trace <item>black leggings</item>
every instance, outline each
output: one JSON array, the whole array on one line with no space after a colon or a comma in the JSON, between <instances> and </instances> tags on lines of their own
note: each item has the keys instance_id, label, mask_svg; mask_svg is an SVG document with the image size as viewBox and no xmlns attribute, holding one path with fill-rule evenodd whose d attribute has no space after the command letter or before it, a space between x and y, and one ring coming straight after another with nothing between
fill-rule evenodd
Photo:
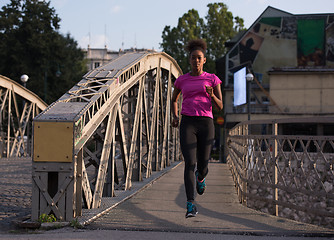
<instances>
[{"instance_id":1,"label":"black leggings","mask_svg":"<svg viewBox=\"0 0 334 240\"><path fill-rule=\"evenodd\" d=\"M180 138L181 150L185 161L184 178L184 182L186 191L187 201L193 202L195 198L194 196L195 190L195 168L197 162L197 168L199 175L199 179L205 178L208 172L208 163L211 153L212 146L214 138L214 126L213 119L206 117L192 117L183 115L180 126Z\"/></svg>"}]
</instances>

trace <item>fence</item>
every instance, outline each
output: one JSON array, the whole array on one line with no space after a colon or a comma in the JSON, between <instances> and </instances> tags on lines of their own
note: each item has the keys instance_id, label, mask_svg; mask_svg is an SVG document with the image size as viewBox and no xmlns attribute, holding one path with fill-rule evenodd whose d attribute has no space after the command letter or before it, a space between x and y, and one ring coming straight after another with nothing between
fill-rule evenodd
<instances>
[{"instance_id":1,"label":"fence","mask_svg":"<svg viewBox=\"0 0 334 240\"><path fill-rule=\"evenodd\" d=\"M239 124L229 131L228 144L228 154L227 161L230 166L240 202L246 206L276 215L301 221L330 227L334 227L334 174L333 170L334 156L334 117L316 117L314 118L306 118L284 119L272 121L250 121Z\"/></svg>"}]
</instances>

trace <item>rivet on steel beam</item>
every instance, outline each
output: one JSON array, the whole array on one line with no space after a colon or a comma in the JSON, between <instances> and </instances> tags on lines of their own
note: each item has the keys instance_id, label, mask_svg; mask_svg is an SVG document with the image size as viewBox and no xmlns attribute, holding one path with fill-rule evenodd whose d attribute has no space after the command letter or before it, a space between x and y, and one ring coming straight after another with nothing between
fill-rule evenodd
<instances>
[{"instance_id":1,"label":"rivet on steel beam","mask_svg":"<svg viewBox=\"0 0 334 240\"><path fill-rule=\"evenodd\" d=\"M42 189L42 192L46 192L46 189Z\"/></svg>"},{"instance_id":2,"label":"rivet on steel beam","mask_svg":"<svg viewBox=\"0 0 334 240\"><path fill-rule=\"evenodd\" d=\"M53 203L52 201L51 206L55 206L54 201Z\"/></svg>"},{"instance_id":3,"label":"rivet on steel beam","mask_svg":"<svg viewBox=\"0 0 334 240\"><path fill-rule=\"evenodd\" d=\"M61 165L60 170L63 170L65 168L62 166Z\"/></svg>"},{"instance_id":4,"label":"rivet on steel beam","mask_svg":"<svg viewBox=\"0 0 334 240\"><path fill-rule=\"evenodd\" d=\"M62 189L60 189L59 192L62 193L65 191Z\"/></svg>"},{"instance_id":5,"label":"rivet on steel beam","mask_svg":"<svg viewBox=\"0 0 334 240\"><path fill-rule=\"evenodd\" d=\"M47 167L43 166L43 170L47 169L45 168Z\"/></svg>"}]
</instances>

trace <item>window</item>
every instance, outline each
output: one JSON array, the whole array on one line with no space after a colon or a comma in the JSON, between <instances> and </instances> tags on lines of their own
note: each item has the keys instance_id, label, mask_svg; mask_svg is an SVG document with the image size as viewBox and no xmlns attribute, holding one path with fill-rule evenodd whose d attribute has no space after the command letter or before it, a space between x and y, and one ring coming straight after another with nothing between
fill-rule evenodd
<instances>
[{"instance_id":1,"label":"window","mask_svg":"<svg viewBox=\"0 0 334 240\"><path fill-rule=\"evenodd\" d=\"M256 104L256 100L255 97L250 97L250 104Z\"/></svg>"},{"instance_id":2,"label":"window","mask_svg":"<svg viewBox=\"0 0 334 240\"><path fill-rule=\"evenodd\" d=\"M263 104L269 104L270 102L268 98L269 97L263 96L261 98Z\"/></svg>"},{"instance_id":3,"label":"window","mask_svg":"<svg viewBox=\"0 0 334 240\"><path fill-rule=\"evenodd\" d=\"M100 62L95 62L94 64L94 68L98 68L100 66Z\"/></svg>"}]
</instances>

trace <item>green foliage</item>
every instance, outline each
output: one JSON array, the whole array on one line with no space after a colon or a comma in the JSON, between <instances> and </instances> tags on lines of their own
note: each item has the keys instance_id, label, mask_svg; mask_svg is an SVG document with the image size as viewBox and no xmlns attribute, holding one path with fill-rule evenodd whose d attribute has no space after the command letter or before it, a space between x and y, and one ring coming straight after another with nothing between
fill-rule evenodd
<instances>
[{"instance_id":1,"label":"green foliage","mask_svg":"<svg viewBox=\"0 0 334 240\"><path fill-rule=\"evenodd\" d=\"M38 221L41 223L46 223L55 222L56 220L55 216L52 214L49 215L45 214L41 214L39 217Z\"/></svg>"},{"instance_id":2,"label":"green foliage","mask_svg":"<svg viewBox=\"0 0 334 240\"><path fill-rule=\"evenodd\" d=\"M71 227L78 229L83 228L83 227L80 223L77 218L76 218L72 220L70 224Z\"/></svg>"},{"instance_id":3,"label":"green foliage","mask_svg":"<svg viewBox=\"0 0 334 240\"><path fill-rule=\"evenodd\" d=\"M64 36L58 32L60 24L60 19L56 13L54 8L50 8L50 2L38 0L12 0L9 4L1 8L0 13L0 74L8 77L20 83L20 75L25 74L29 75L29 80L27 84L27 88L33 91L48 103L53 102L61 96L77 82L81 79L83 74L87 71L85 65L83 52L78 47L77 42L72 39L69 34Z\"/></svg>"},{"instance_id":4,"label":"green foliage","mask_svg":"<svg viewBox=\"0 0 334 240\"><path fill-rule=\"evenodd\" d=\"M190 67L188 63L188 58L187 53L184 48L190 39L202 38L206 40L208 48L207 53L207 62L204 67L207 72L215 73L215 60L221 57L226 53L225 42L232 38L240 31L244 30L243 18L238 17L234 17L225 4L220 2L221 3L212 3L207 5L208 9L207 15L205 16L205 20L201 18L196 10L192 9L179 18L177 26L172 28L166 25L162 33L162 41L161 46L165 52L174 57L184 72L190 71Z\"/></svg>"}]
</instances>

